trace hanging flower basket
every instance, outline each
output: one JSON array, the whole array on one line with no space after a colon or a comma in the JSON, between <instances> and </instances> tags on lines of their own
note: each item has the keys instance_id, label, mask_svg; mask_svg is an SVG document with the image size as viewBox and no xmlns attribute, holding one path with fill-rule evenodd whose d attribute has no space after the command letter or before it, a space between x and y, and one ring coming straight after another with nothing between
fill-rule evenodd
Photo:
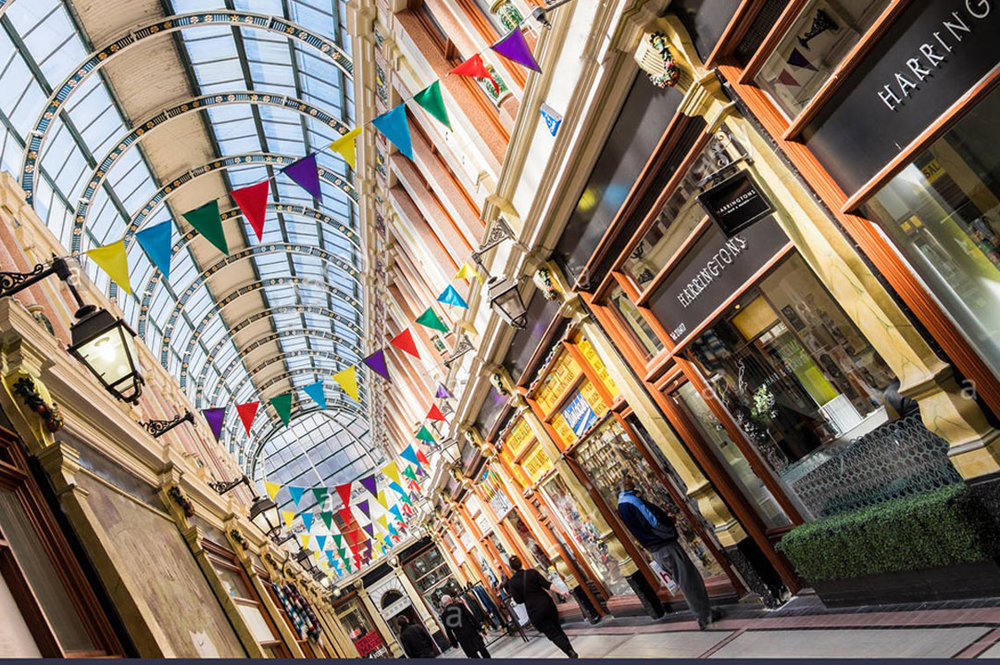
<instances>
[{"instance_id":1,"label":"hanging flower basket","mask_svg":"<svg viewBox=\"0 0 1000 665\"><path fill-rule=\"evenodd\" d=\"M30 410L36 412L42 419L48 432L54 432L61 430L65 423L57 406L47 404L38 391L32 379L27 377L17 379L13 386L14 393L19 396Z\"/></svg>"}]
</instances>

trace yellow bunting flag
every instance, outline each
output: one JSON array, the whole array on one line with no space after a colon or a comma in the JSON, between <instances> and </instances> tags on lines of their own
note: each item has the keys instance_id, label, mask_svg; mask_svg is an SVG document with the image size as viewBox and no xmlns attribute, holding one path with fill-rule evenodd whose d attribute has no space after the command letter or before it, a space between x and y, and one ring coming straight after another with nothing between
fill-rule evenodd
<instances>
[{"instance_id":1,"label":"yellow bunting flag","mask_svg":"<svg viewBox=\"0 0 1000 665\"><path fill-rule=\"evenodd\" d=\"M131 294L131 288L129 282L129 272L124 239L113 243L84 252L103 270L107 273L112 280L127 293Z\"/></svg>"},{"instance_id":2,"label":"yellow bunting flag","mask_svg":"<svg viewBox=\"0 0 1000 665\"><path fill-rule=\"evenodd\" d=\"M394 480L398 485L402 485L396 463L395 462L391 462L381 469L383 473L392 480Z\"/></svg>"},{"instance_id":3,"label":"yellow bunting flag","mask_svg":"<svg viewBox=\"0 0 1000 665\"><path fill-rule=\"evenodd\" d=\"M362 130L362 127L356 127L330 144L330 149L336 152L342 156L351 168L352 170L356 170L356 139Z\"/></svg>"},{"instance_id":4,"label":"yellow bunting flag","mask_svg":"<svg viewBox=\"0 0 1000 665\"><path fill-rule=\"evenodd\" d=\"M388 511L388 500L385 493L385 489L380 489L378 493L377 499L380 504Z\"/></svg>"},{"instance_id":5,"label":"yellow bunting flag","mask_svg":"<svg viewBox=\"0 0 1000 665\"><path fill-rule=\"evenodd\" d=\"M333 375L333 378L350 397L355 401L359 401L359 394L355 367L352 366Z\"/></svg>"},{"instance_id":6,"label":"yellow bunting flag","mask_svg":"<svg viewBox=\"0 0 1000 665\"><path fill-rule=\"evenodd\" d=\"M274 500L277 494L281 488L281 484L264 481L265 490L272 501Z\"/></svg>"},{"instance_id":7,"label":"yellow bunting flag","mask_svg":"<svg viewBox=\"0 0 1000 665\"><path fill-rule=\"evenodd\" d=\"M465 262L455 276L455 279L469 279L475 277L478 281L482 282L482 278L478 272L474 269L470 263Z\"/></svg>"},{"instance_id":8,"label":"yellow bunting flag","mask_svg":"<svg viewBox=\"0 0 1000 665\"><path fill-rule=\"evenodd\" d=\"M314 560L319 561L320 561L320 551L314 551Z\"/></svg>"},{"instance_id":9,"label":"yellow bunting flag","mask_svg":"<svg viewBox=\"0 0 1000 665\"><path fill-rule=\"evenodd\" d=\"M300 536L303 549L304 548L308 548L311 536L308 534L301 534Z\"/></svg>"},{"instance_id":10,"label":"yellow bunting flag","mask_svg":"<svg viewBox=\"0 0 1000 665\"><path fill-rule=\"evenodd\" d=\"M385 515L377 517L377 522L382 528L382 530L387 532L388 526L387 520Z\"/></svg>"},{"instance_id":11,"label":"yellow bunting flag","mask_svg":"<svg viewBox=\"0 0 1000 665\"><path fill-rule=\"evenodd\" d=\"M290 529L293 521L296 515L296 513L292 511L282 511L282 514L286 527Z\"/></svg>"}]
</instances>

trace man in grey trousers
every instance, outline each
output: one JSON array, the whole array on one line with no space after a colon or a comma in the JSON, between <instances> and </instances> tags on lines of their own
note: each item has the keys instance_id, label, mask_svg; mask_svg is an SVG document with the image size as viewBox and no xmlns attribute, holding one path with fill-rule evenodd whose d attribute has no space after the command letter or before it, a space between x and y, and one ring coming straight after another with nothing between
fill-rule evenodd
<instances>
[{"instance_id":1,"label":"man in grey trousers","mask_svg":"<svg viewBox=\"0 0 1000 665\"><path fill-rule=\"evenodd\" d=\"M703 630L710 624L722 617L722 612L711 607L706 587L698 570L678 542L678 533L673 519L658 507L642 499L637 492L634 480L626 476L623 481L618 503L618 511L622 520L639 543L648 551L656 563L673 578L683 592L685 601L690 609L698 618L699 628Z\"/></svg>"}]
</instances>

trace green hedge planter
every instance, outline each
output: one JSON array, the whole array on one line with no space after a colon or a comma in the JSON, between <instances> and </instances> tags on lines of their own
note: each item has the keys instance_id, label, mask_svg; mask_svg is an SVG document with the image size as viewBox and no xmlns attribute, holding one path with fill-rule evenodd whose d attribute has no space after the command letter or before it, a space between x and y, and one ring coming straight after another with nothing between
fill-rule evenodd
<instances>
[{"instance_id":1,"label":"green hedge planter","mask_svg":"<svg viewBox=\"0 0 1000 665\"><path fill-rule=\"evenodd\" d=\"M836 606L982 596L1000 593L1000 570L993 561L998 550L997 537L989 516L964 484L957 484L924 494L897 500L824 519L797 527L784 536L778 547L827 604Z\"/></svg>"}]
</instances>

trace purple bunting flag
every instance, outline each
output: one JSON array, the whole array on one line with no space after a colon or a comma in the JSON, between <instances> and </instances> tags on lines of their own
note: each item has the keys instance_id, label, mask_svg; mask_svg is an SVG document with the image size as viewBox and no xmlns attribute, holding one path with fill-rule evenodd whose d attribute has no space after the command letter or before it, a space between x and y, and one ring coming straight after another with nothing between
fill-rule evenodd
<instances>
[{"instance_id":1,"label":"purple bunting flag","mask_svg":"<svg viewBox=\"0 0 1000 665\"><path fill-rule=\"evenodd\" d=\"M541 71L530 50L519 28L515 28L512 32L490 47L495 51L501 55L519 64L535 71Z\"/></svg>"},{"instance_id":2,"label":"purple bunting flag","mask_svg":"<svg viewBox=\"0 0 1000 665\"><path fill-rule=\"evenodd\" d=\"M226 407L221 407L217 408L204 409L203 412L204 416L209 424L217 442L220 438Z\"/></svg>"},{"instance_id":3,"label":"purple bunting flag","mask_svg":"<svg viewBox=\"0 0 1000 665\"><path fill-rule=\"evenodd\" d=\"M377 497L377 482L376 477L373 473L372 475L359 479L362 484L372 495Z\"/></svg>"},{"instance_id":4,"label":"purple bunting flag","mask_svg":"<svg viewBox=\"0 0 1000 665\"><path fill-rule=\"evenodd\" d=\"M305 157L294 162L281 170L281 171L318 200L322 201L317 163L315 152Z\"/></svg>"},{"instance_id":5,"label":"purple bunting flag","mask_svg":"<svg viewBox=\"0 0 1000 665\"><path fill-rule=\"evenodd\" d=\"M787 63L796 67L808 69L812 71L817 71L817 68L813 66L803 54L796 48L792 50L792 51L787 60Z\"/></svg>"},{"instance_id":6,"label":"purple bunting flag","mask_svg":"<svg viewBox=\"0 0 1000 665\"><path fill-rule=\"evenodd\" d=\"M389 376L384 356L384 352L381 349L362 360L362 362L384 378L388 380Z\"/></svg>"},{"instance_id":7,"label":"purple bunting flag","mask_svg":"<svg viewBox=\"0 0 1000 665\"><path fill-rule=\"evenodd\" d=\"M443 384L439 384L439 386L435 395L436 398L450 398L453 396L450 392Z\"/></svg>"}]
</instances>

